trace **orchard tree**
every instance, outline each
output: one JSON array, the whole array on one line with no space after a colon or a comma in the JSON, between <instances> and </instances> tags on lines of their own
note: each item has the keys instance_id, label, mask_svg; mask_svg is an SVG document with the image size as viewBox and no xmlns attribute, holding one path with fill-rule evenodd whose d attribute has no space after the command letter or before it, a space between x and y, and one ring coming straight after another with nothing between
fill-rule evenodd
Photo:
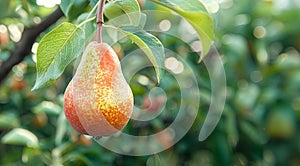
<instances>
[{"instance_id":1,"label":"orchard tree","mask_svg":"<svg viewBox=\"0 0 300 166\"><path fill-rule=\"evenodd\" d=\"M71 63L75 61L74 76L65 90L63 103L65 116L70 125L79 133L93 136L97 142L103 136L111 136L124 128L131 118L134 104L134 99L132 90L124 76L122 70L127 68L126 64L121 67L120 60L127 55L120 55L117 51L121 49L126 50L126 45L115 51L113 44L122 40L130 40L132 44L136 45L151 63L156 74L156 78L152 78L156 86L167 83L161 81L164 76L166 63L164 43L153 33L144 29L145 25L151 23L151 19L157 17L156 13L162 11L168 15L179 15L196 33L197 38L201 41L197 44L199 56L195 61L201 61L209 51L214 37L213 21L205 6L199 0L150 0L148 4L160 7L149 12L147 16L143 11L145 1L129 0L113 0L109 1L103 0L96 1L80 0L62 1L57 8L49 15L41 19L36 13L41 7L36 5L34 1L25 1L13 3L9 1L2 1L3 5L9 8L15 7L17 13L6 11L7 17L19 13L20 17L28 19L21 25L19 39L9 41L7 28L11 31L10 20L3 20L1 35L1 47L9 54L2 62L0 66L0 81L3 83L12 70L22 62L28 55L32 55L32 59L36 64L36 77L34 85L26 83L14 85L15 89L22 89L26 86L32 86L30 94L36 97L36 92L58 84L57 82ZM41 150L37 142L38 138L30 131L22 128L16 128L4 136L2 141L7 144L18 144L36 148ZM42 112L50 104L42 103L43 107L36 106L37 115L33 121L33 125L43 127L49 116ZM158 152L168 148L179 140L173 141L169 131L155 136L154 140L163 140ZM58 126L55 140L56 144L61 143L64 136L62 128ZM165 101L161 99L160 103L147 103L157 110L161 107L152 104L162 105ZM60 114L58 121L63 121L64 114ZM60 161L51 161L55 163Z\"/></svg>"}]
</instances>

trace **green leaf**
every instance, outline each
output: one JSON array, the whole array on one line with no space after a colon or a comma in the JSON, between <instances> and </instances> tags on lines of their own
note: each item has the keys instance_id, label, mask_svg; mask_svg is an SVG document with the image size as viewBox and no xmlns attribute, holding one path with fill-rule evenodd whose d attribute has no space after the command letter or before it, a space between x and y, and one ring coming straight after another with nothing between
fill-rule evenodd
<instances>
[{"instance_id":1,"label":"green leaf","mask_svg":"<svg viewBox=\"0 0 300 166\"><path fill-rule=\"evenodd\" d=\"M113 28L120 32L124 34L134 42L146 55L149 59L153 65L157 75L157 80L159 84L161 78L162 78L163 71L165 58L164 48L162 44L159 39L158 39L154 36L152 34L148 33L145 31L136 27L121 27L107 26Z\"/></svg>"},{"instance_id":2,"label":"green leaf","mask_svg":"<svg viewBox=\"0 0 300 166\"><path fill-rule=\"evenodd\" d=\"M34 86L32 90L34 90L44 86L48 85L53 82L61 75L68 64L81 54L84 47L84 32L77 26L73 24L64 22L60 25L43 37L39 44L37 52L37 66L36 64L37 72L37 78Z\"/></svg>"},{"instance_id":3,"label":"green leaf","mask_svg":"<svg viewBox=\"0 0 300 166\"><path fill-rule=\"evenodd\" d=\"M38 106L33 107L33 113L37 114L40 113L45 113L51 115L58 115L61 111L62 113L62 107L58 106L60 105L54 104L53 102L45 101L44 101L37 105Z\"/></svg>"},{"instance_id":4,"label":"green leaf","mask_svg":"<svg viewBox=\"0 0 300 166\"><path fill-rule=\"evenodd\" d=\"M201 59L208 53L214 37L214 26L212 17L209 15L205 7L200 0L149 0L151 1L158 4L168 8L176 12L188 21L193 27L196 31L202 43L203 53L202 51Z\"/></svg>"},{"instance_id":5,"label":"green leaf","mask_svg":"<svg viewBox=\"0 0 300 166\"><path fill-rule=\"evenodd\" d=\"M69 18L69 20L73 20L77 18L80 14L84 12L84 11L87 7L89 5L89 1L87 0L62 0L60 6L60 7L63 12L65 16Z\"/></svg>"},{"instance_id":6,"label":"green leaf","mask_svg":"<svg viewBox=\"0 0 300 166\"><path fill-rule=\"evenodd\" d=\"M119 25L123 25L124 24L128 25L133 25L139 22L140 18L140 9L139 4L137 0L112 0L114 1L110 1L105 5L104 12L105 16L110 19L110 20L118 17L123 16L122 18L123 19L118 21Z\"/></svg>"},{"instance_id":7,"label":"green leaf","mask_svg":"<svg viewBox=\"0 0 300 166\"><path fill-rule=\"evenodd\" d=\"M26 159L24 163L27 163L24 165L34 165L38 166L45 165L51 165L51 163L49 162L47 162L47 155L49 155L49 153L39 150L41 149L35 148L28 147L24 148L24 149L22 153L22 158Z\"/></svg>"},{"instance_id":8,"label":"green leaf","mask_svg":"<svg viewBox=\"0 0 300 166\"><path fill-rule=\"evenodd\" d=\"M8 112L4 112L0 114L0 130L3 129L7 129L14 128L18 126L19 126L20 123L18 117L13 113Z\"/></svg>"},{"instance_id":9,"label":"green leaf","mask_svg":"<svg viewBox=\"0 0 300 166\"><path fill-rule=\"evenodd\" d=\"M258 129L250 123L246 121L241 121L239 125L241 130L248 138L250 140L257 144L262 144L267 141L267 138L265 134L265 131L260 130Z\"/></svg>"},{"instance_id":10,"label":"green leaf","mask_svg":"<svg viewBox=\"0 0 300 166\"><path fill-rule=\"evenodd\" d=\"M90 6L95 6L97 4L99 0L90 0Z\"/></svg>"},{"instance_id":11,"label":"green leaf","mask_svg":"<svg viewBox=\"0 0 300 166\"><path fill-rule=\"evenodd\" d=\"M85 39L86 41L90 41L90 40L95 33L96 29L96 26L95 21L90 21L86 23L81 26L81 28L85 33ZM78 25L83 22L87 20L88 19L90 19L90 17L89 13L84 13L82 14L77 18L76 23Z\"/></svg>"},{"instance_id":12,"label":"green leaf","mask_svg":"<svg viewBox=\"0 0 300 166\"><path fill-rule=\"evenodd\" d=\"M156 154L148 158L147 163L146 165L149 166L166 165L179 165L178 162L179 164L178 160L178 156L174 153L170 152L172 153L162 153Z\"/></svg>"},{"instance_id":13,"label":"green leaf","mask_svg":"<svg viewBox=\"0 0 300 166\"><path fill-rule=\"evenodd\" d=\"M60 145L62 143L64 135L65 135L66 131L66 125L67 127L66 118L64 112L61 112L57 120L55 139L55 143L56 145Z\"/></svg>"},{"instance_id":14,"label":"green leaf","mask_svg":"<svg viewBox=\"0 0 300 166\"><path fill-rule=\"evenodd\" d=\"M159 154L156 154L148 158L147 163L148 166L153 166L162 165L162 161L161 161L159 156L157 155Z\"/></svg>"},{"instance_id":15,"label":"green leaf","mask_svg":"<svg viewBox=\"0 0 300 166\"><path fill-rule=\"evenodd\" d=\"M68 165L72 165L75 163L71 162L69 161L73 161L77 163L84 163L81 165L95 165L85 156L87 155L78 154L80 153L76 153L72 152L74 153L70 153L64 156L66 162L64 164ZM68 163L69 162L71 163Z\"/></svg>"},{"instance_id":16,"label":"green leaf","mask_svg":"<svg viewBox=\"0 0 300 166\"><path fill-rule=\"evenodd\" d=\"M65 16L68 16L68 13L73 1L73 0L70 1L72 2L68 1L62 1L60 5L60 7Z\"/></svg>"},{"instance_id":17,"label":"green leaf","mask_svg":"<svg viewBox=\"0 0 300 166\"><path fill-rule=\"evenodd\" d=\"M20 145L24 145L30 147L37 147L38 145L38 138L31 132L27 130L19 128L16 128L14 129L2 137L1 142L5 144Z\"/></svg>"}]
</instances>

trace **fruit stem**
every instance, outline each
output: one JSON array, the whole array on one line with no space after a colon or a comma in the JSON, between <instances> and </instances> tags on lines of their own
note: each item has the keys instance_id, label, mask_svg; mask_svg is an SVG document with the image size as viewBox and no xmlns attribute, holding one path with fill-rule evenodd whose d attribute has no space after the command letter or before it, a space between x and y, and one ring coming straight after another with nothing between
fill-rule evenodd
<instances>
[{"instance_id":1,"label":"fruit stem","mask_svg":"<svg viewBox=\"0 0 300 166\"><path fill-rule=\"evenodd\" d=\"M96 14L97 31L97 37L98 43L102 43L102 27L104 23L103 13L104 11L104 5L106 0L100 0Z\"/></svg>"}]
</instances>

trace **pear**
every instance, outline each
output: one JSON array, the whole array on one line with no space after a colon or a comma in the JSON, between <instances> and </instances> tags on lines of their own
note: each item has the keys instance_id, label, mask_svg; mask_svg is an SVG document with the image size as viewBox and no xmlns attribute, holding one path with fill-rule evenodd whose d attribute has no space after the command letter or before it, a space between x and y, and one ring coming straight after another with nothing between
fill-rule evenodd
<instances>
[{"instance_id":1,"label":"pear","mask_svg":"<svg viewBox=\"0 0 300 166\"><path fill-rule=\"evenodd\" d=\"M91 42L86 48L75 74L66 89L64 97L64 111L67 119L71 126L80 133L95 136L106 136L111 135L119 131L126 126L132 113L133 105L133 95L131 90L123 75L118 57L112 48L108 44L104 43Z\"/></svg>"}]
</instances>

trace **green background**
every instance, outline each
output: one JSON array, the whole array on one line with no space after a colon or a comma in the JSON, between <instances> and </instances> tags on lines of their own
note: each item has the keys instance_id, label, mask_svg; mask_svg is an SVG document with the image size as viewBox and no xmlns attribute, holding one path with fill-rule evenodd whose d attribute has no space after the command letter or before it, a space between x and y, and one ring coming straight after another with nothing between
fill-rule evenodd
<instances>
[{"instance_id":1,"label":"green background","mask_svg":"<svg viewBox=\"0 0 300 166\"><path fill-rule=\"evenodd\" d=\"M73 74L73 67L69 66L61 78L53 85L31 93L31 88L34 84L36 75L35 66L31 56L27 56L23 62L13 68L9 76L0 87L0 165L147 165L256 165L300 165L300 120L300 28L300 7L298 2L292 0L283 2L278 0L247 0L241 1L224 0L218 4L219 10L212 14L215 21L215 43L224 63L227 81L227 91L226 104L221 119L213 133L203 142L198 142L198 135L209 105L210 91L210 79L203 63L197 64L198 55L192 52L190 46L180 39L161 34L155 34L161 41L165 47L178 53L187 61L197 75L202 100L196 120L192 128L177 144L165 151L154 155L138 157L133 157L114 153L104 148L95 142L75 132L64 119L63 110L63 93ZM35 1L0 1L0 24L8 25L16 25L20 29L33 23L33 20L42 19L53 10L36 5ZM167 92L168 99L163 113L156 119L146 124L134 125L133 121L124 130L130 134L145 135L166 128L177 115L177 108L180 102L180 92L174 79L168 73L165 78L172 83L162 86ZM146 96L151 88L155 87L155 83L151 82L144 86L138 82L138 76L144 75L151 79L155 79L154 69L148 68L138 73L130 82L135 98L135 105L142 107ZM125 56L137 47L128 40L124 40L114 47L121 46L117 52L120 57ZM14 42L11 38L8 45L0 45L0 62L8 58L8 52L14 48ZM155 9L160 10L165 10L148 1L141 6L143 10ZM169 138L166 136L161 139L164 144L168 144ZM157 16L152 23L159 23L162 18ZM207 9L216 9L210 1ZM17 128L25 129L27 134L22 133ZM70 19L78 17L76 12ZM57 24L67 20L63 18ZM172 15L168 18L172 21ZM182 32L179 28L178 33Z\"/></svg>"}]
</instances>

